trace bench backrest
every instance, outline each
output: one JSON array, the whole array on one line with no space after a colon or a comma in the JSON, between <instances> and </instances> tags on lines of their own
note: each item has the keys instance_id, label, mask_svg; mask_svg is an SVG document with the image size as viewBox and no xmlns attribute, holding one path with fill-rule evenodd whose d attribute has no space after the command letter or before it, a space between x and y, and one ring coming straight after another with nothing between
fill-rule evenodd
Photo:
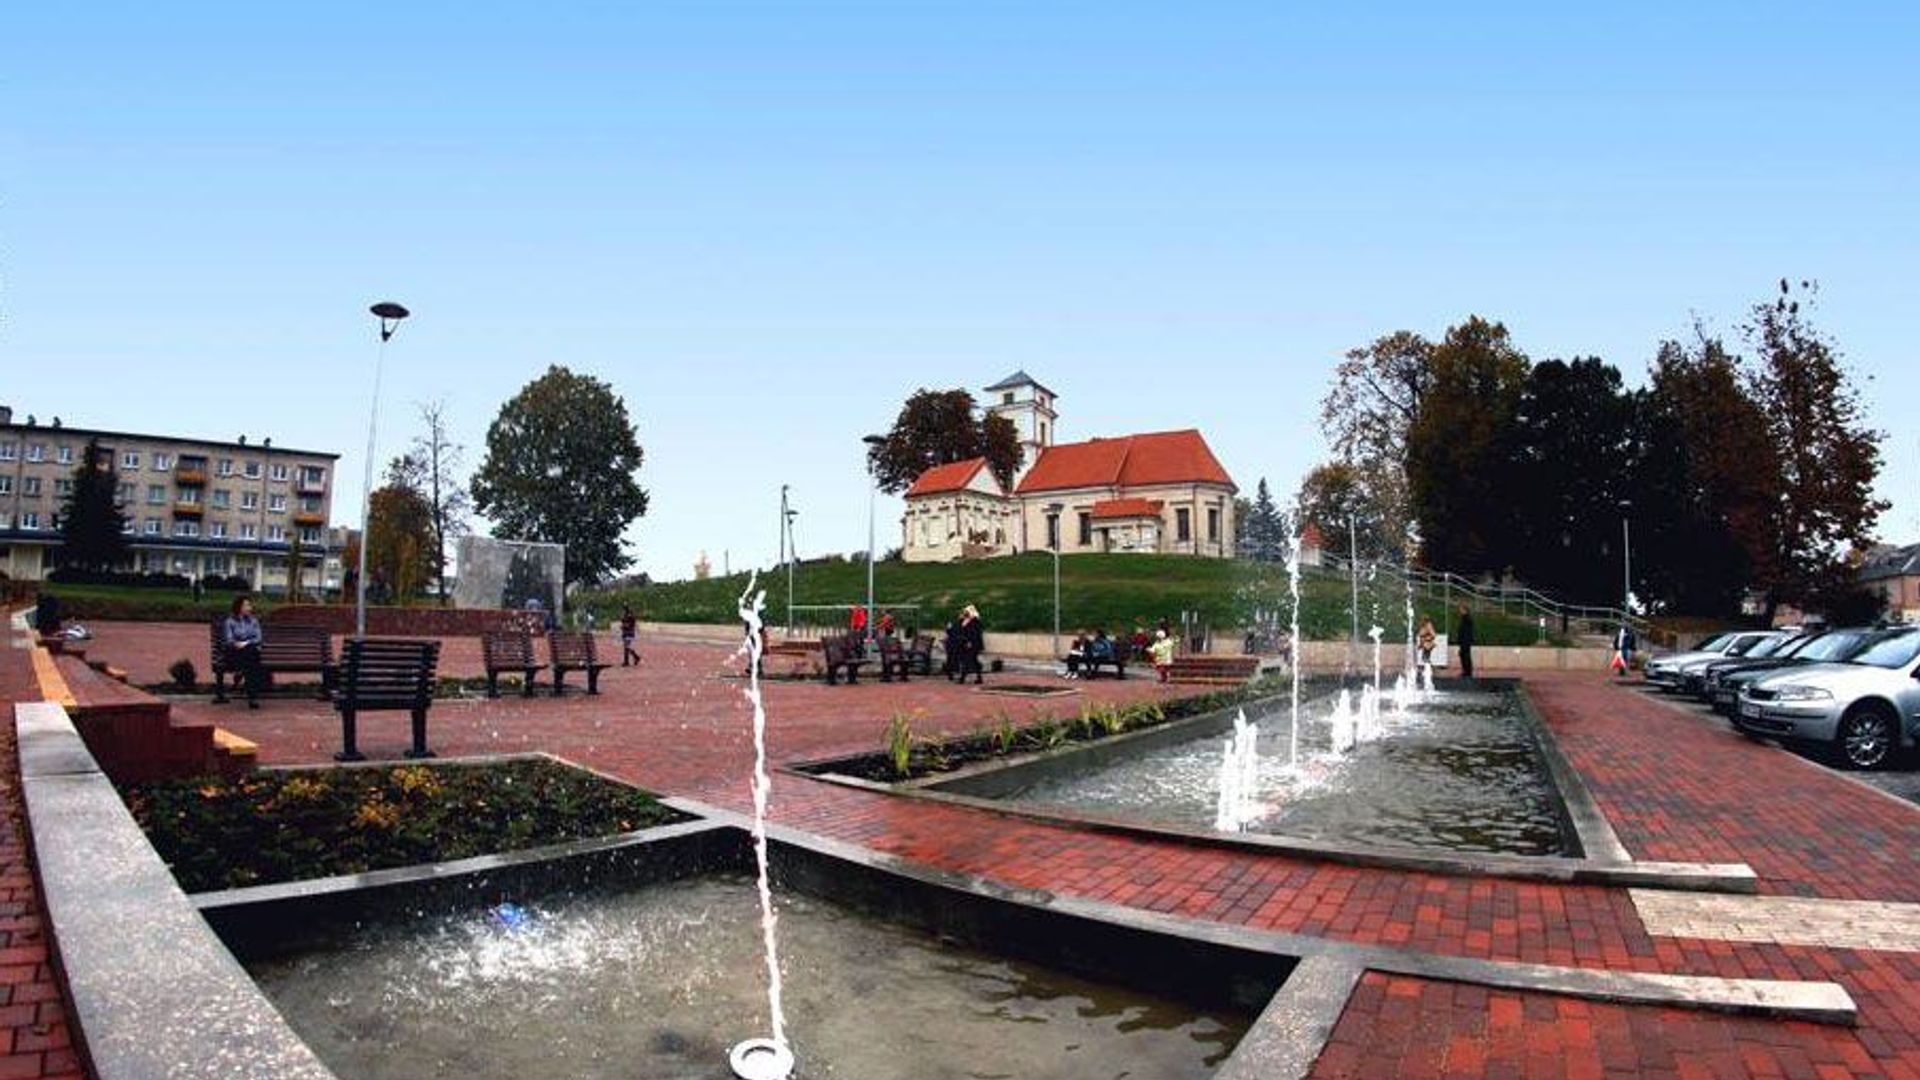
<instances>
[{"instance_id":1,"label":"bench backrest","mask_svg":"<svg viewBox=\"0 0 1920 1080\"><path fill-rule=\"evenodd\" d=\"M597 658L594 637L591 633L582 631L552 631L548 635L550 657L554 665L575 667L596 664Z\"/></svg>"},{"instance_id":2,"label":"bench backrest","mask_svg":"<svg viewBox=\"0 0 1920 1080\"><path fill-rule=\"evenodd\" d=\"M331 635L326 629L315 627L284 627L264 632L260 644L262 662L269 664L295 664L308 663L330 667L333 660Z\"/></svg>"},{"instance_id":3,"label":"bench backrest","mask_svg":"<svg viewBox=\"0 0 1920 1080\"><path fill-rule=\"evenodd\" d=\"M433 698L440 641L377 639L348 639L343 652L343 667L336 704L341 707L423 705Z\"/></svg>"},{"instance_id":4,"label":"bench backrest","mask_svg":"<svg viewBox=\"0 0 1920 1080\"><path fill-rule=\"evenodd\" d=\"M852 657L852 649L848 637L840 635L832 635L822 638L822 644L826 665L831 668L847 663Z\"/></svg>"},{"instance_id":5,"label":"bench backrest","mask_svg":"<svg viewBox=\"0 0 1920 1080\"><path fill-rule=\"evenodd\" d=\"M917 656L931 656L934 644L934 637L929 634L920 634L913 637L911 652Z\"/></svg>"},{"instance_id":6,"label":"bench backrest","mask_svg":"<svg viewBox=\"0 0 1920 1080\"><path fill-rule=\"evenodd\" d=\"M482 635L484 666L488 669L524 670L541 666L536 658L532 635L525 631L489 631Z\"/></svg>"}]
</instances>

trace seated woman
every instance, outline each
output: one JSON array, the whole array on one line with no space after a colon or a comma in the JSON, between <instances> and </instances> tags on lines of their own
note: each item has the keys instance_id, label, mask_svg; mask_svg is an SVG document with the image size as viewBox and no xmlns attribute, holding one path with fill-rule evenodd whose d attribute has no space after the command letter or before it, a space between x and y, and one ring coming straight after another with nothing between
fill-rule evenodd
<instances>
[{"instance_id":1,"label":"seated woman","mask_svg":"<svg viewBox=\"0 0 1920 1080\"><path fill-rule=\"evenodd\" d=\"M1080 668L1086 658L1088 642L1085 632L1081 631L1074 637L1064 658L1066 669L1065 677L1069 679L1077 679L1081 677Z\"/></svg>"},{"instance_id":2,"label":"seated woman","mask_svg":"<svg viewBox=\"0 0 1920 1080\"><path fill-rule=\"evenodd\" d=\"M229 617L224 621L222 636L228 658L241 672L249 708L257 709L259 688L264 679L260 658L260 645L263 636L261 626L254 612L250 597L243 595L234 597Z\"/></svg>"}]
</instances>

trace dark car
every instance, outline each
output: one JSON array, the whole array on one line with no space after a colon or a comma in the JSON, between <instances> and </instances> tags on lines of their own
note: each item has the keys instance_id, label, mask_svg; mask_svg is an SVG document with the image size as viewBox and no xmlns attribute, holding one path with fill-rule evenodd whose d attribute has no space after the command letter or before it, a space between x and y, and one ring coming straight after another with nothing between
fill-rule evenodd
<instances>
[{"instance_id":1,"label":"dark car","mask_svg":"<svg viewBox=\"0 0 1920 1080\"><path fill-rule=\"evenodd\" d=\"M1865 627L1855 627L1830 630L1814 635L1788 650L1783 650L1766 659L1752 661L1749 667L1722 672L1709 685L1709 703L1716 712L1732 715L1741 690L1761 678L1785 668L1804 664L1845 661L1891 635L1895 631Z\"/></svg>"},{"instance_id":2,"label":"dark car","mask_svg":"<svg viewBox=\"0 0 1920 1080\"><path fill-rule=\"evenodd\" d=\"M1809 636L1794 630L1781 630L1761 640L1743 652L1733 651L1723 658L1692 662L1681 666L1679 687L1683 693L1705 700L1707 696L1707 679L1713 671L1752 660L1760 660L1772 657Z\"/></svg>"}]
</instances>

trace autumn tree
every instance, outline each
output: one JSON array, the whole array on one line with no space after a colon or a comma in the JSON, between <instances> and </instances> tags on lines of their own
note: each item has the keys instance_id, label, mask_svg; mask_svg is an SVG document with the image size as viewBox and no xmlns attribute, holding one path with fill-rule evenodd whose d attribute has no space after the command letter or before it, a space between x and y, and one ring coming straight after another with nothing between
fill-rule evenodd
<instances>
[{"instance_id":1,"label":"autumn tree","mask_svg":"<svg viewBox=\"0 0 1920 1080\"><path fill-rule=\"evenodd\" d=\"M964 389L940 391L921 389L908 398L883 442L869 448L868 461L880 490L891 493L904 492L922 472L935 466L983 457L1003 486L1010 488L1024 458L1018 431L1010 420L998 415L979 415L974 397Z\"/></svg>"},{"instance_id":2,"label":"autumn tree","mask_svg":"<svg viewBox=\"0 0 1920 1080\"><path fill-rule=\"evenodd\" d=\"M423 591L434 564L429 544L432 533L431 508L420 492L397 480L390 471L389 483L374 492L370 500L367 556L370 585L377 583L389 601L403 603L415 598Z\"/></svg>"},{"instance_id":3,"label":"autumn tree","mask_svg":"<svg viewBox=\"0 0 1920 1080\"><path fill-rule=\"evenodd\" d=\"M1334 461L1317 466L1304 478L1296 500L1298 527L1310 523L1318 528L1330 549L1342 554L1355 549L1361 558L1399 560L1404 550L1404 538L1390 531L1387 510L1375 501L1371 490L1362 482L1359 468L1350 462Z\"/></svg>"},{"instance_id":4,"label":"autumn tree","mask_svg":"<svg viewBox=\"0 0 1920 1080\"><path fill-rule=\"evenodd\" d=\"M1778 451L1777 490L1768 542L1756 564L1756 585L1767 591L1769 617L1781 601L1805 606L1848 591L1852 575L1846 556L1871 544L1873 526L1888 504L1871 496L1880 465L1878 444L1885 434L1865 427L1861 404L1832 342L1809 322L1818 286L1802 280L1796 290L1783 278L1776 299L1756 305L1743 332L1757 355L1751 390L1765 418L1767 435Z\"/></svg>"},{"instance_id":5,"label":"autumn tree","mask_svg":"<svg viewBox=\"0 0 1920 1080\"><path fill-rule=\"evenodd\" d=\"M626 528L647 511L648 495L634 479L644 456L623 400L606 383L555 365L504 404L487 432L487 455L470 485L475 509L495 523L497 536L564 544L566 581L595 584L633 563L622 538Z\"/></svg>"},{"instance_id":6,"label":"autumn tree","mask_svg":"<svg viewBox=\"0 0 1920 1080\"><path fill-rule=\"evenodd\" d=\"M1512 518L1505 505L1512 493L1503 489L1510 436L1530 369L1527 359L1511 342L1504 325L1475 316L1455 327L1429 353L1428 376L1406 434L1409 504L1420 533L1422 550L1428 565L1463 573L1498 572L1508 567L1513 551L1507 531Z\"/></svg>"},{"instance_id":7,"label":"autumn tree","mask_svg":"<svg viewBox=\"0 0 1920 1080\"><path fill-rule=\"evenodd\" d=\"M1417 333L1402 330L1381 337L1366 346L1350 350L1335 370L1334 383L1320 404L1323 429L1338 459L1353 466L1358 482L1367 490L1367 500L1383 514L1383 529L1404 536L1413 523L1407 473L1408 435L1431 380L1432 343Z\"/></svg>"}]
</instances>

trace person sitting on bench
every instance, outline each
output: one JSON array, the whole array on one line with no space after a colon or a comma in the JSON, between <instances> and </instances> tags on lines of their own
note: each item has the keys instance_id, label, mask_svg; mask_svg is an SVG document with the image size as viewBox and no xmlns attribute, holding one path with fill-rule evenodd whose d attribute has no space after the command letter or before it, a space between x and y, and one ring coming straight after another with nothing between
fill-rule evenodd
<instances>
[{"instance_id":1,"label":"person sitting on bench","mask_svg":"<svg viewBox=\"0 0 1920 1080\"><path fill-rule=\"evenodd\" d=\"M230 663L241 672L249 708L257 710L259 689L264 677L260 655L260 645L263 639L261 624L255 615L250 597L243 595L234 597L229 617L224 622L222 638Z\"/></svg>"},{"instance_id":2,"label":"person sitting on bench","mask_svg":"<svg viewBox=\"0 0 1920 1080\"><path fill-rule=\"evenodd\" d=\"M1064 658L1066 669L1065 677L1069 679L1081 679L1080 669L1085 661L1087 655L1088 639L1083 629L1074 637Z\"/></svg>"}]
</instances>

